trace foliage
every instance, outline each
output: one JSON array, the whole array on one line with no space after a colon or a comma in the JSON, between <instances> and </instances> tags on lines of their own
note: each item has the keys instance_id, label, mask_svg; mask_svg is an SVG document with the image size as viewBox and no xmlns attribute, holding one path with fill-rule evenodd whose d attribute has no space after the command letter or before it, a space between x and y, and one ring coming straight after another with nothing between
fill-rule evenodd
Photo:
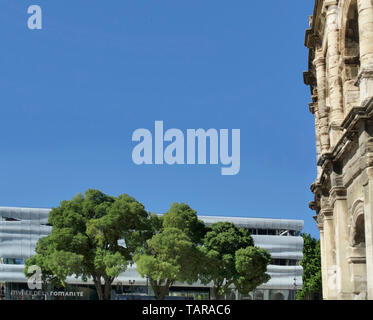
<instances>
[{"instance_id":1,"label":"foliage","mask_svg":"<svg viewBox=\"0 0 373 320\"><path fill-rule=\"evenodd\" d=\"M162 225L158 225L159 229L144 247L138 249L137 253L134 258L137 265L137 269L141 276L147 277L158 300L163 300L168 293L170 288L176 281L191 283L198 280L198 272L196 267L199 263L200 254L195 244L201 240L197 236L203 232L204 226L197 218L196 212L186 205L174 203L171 208L162 218Z\"/></svg>"},{"instance_id":2,"label":"foliage","mask_svg":"<svg viewBox=\"0 0 373 320\"><path fill-rule=\"evenodd\" d=\"M241 294L247 294L256 289L260 285L269 281L270 277L267 273L267 266L271 260L271 257L267 250L261 248L255 247L247 247L236 251L236 256L235 265L237 272L239 276L234 282L236 287Z\"/></svg>"},{"instance_id":3,"label":"foliage","mask_svg":"<svg viewBox=\"0 0 373 320\"><path fill-rule=\"evenodd\" d=\"M197 212L184 203L173 203L168 211L163 217L163 228L176 228L182 231L195 243L200 243L205 234L206 234L207 230L203 221L199 220L198 221Z\"/></svg>"},{"instance_id":4,"label":"foliage","mask_svg":"<svg viewBox=\"0 0 373 320\"><path fill-rule=\"evenodd\" d=\"M235 286L240 293L245 294L253 290L259 285L268 281L270 277L266 272L267 266L271 261L270 255L266 250L255 247L252 238L246 229L238 228L233 224L228 222L220 222L212 225L203 240L203 245L199 247L203 257L202 269L200 271L200 276L201 280L204 284L213 283L214 294L216 299L222 299L231 286Z\"/></svg>"},{"instance_id":5,"label":"foliage","mask_svg":"<svg viewBox=\"0 0 373 320\"><path fill-rule=\"evenodd\" d=\"M303 285L302 290L297 292L297 300L312 300L316 295L319 299L322 298L322 286L321 263L320 242L321 241L311 237L309 234L303 234L304 245L303 250L303 258L301 262L301 266L303 267Z\"/></svg>"},{"instance_id":6,"label":"foliage","mask_svg":"<svg viewBox=\"0 0 373 320\"><path fill-rule=\"evenodd\" d=\"M111 284L118 275L125 270L133 255L135 248L148 239L152 232L149 225L148 213L144 210L144 206L133 198L125 194L115 197L109 196L97 190L90 189L86 191L84 195L79 194L69 201L62 201L59 207L52 209L49 218L49 224L53 226L50 235L39 240L36 247L36 255L26 261L25 274L28 275L28 268L33 265L37 265L41 268L44 279L64 285L67 277L72 276L80 277L85 281L92 279L96 287L97 292L100 299L110 299ZM125 246L119 243L124 239Z\"/></svg>"},{"instance_id":7,"label":"foliage","mask_svg":"<svg viewBox=\"0 0 373 320\"><path fill-rule=\"evenodd\" d=\"M162 217L146 212L143 205L131 197L125 194L116 197L108 196L97 190L90 189L83 194L79 194L69 201L62 201L59 207L52 209L49 219L52 230L49 236L39 239L36 249L36 255L25 262L25 272L27 276L30 265L40 266L44 279L59 285L65 285L66 278L72 276L80 277L85 281L92 278L100 299L109 299L112 283L117 276L126 269L129 263L136 262L139 275L148 278L157 298L161 300L168 294L171 286L176 282L185 282L191 284L199 279L205 284L213 282L216 299L224 296L231 286L235 286L241 293L248 293L270 278L266 272L271 257L266 250L255 247L252 239L247 230L235 227L233 223L217 223L208 228L198 219L196 211L183 203L174 203Z\"/></svg>"}]
</instances>

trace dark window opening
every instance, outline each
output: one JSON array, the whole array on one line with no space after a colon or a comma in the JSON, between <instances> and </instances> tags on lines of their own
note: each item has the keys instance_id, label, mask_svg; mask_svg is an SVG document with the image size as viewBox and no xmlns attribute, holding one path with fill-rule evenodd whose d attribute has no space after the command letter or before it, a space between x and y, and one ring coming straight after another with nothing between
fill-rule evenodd
<instances>
[{"instance_id":1,"label":"dark window opening","mask_svg":"<svg viewBox=\"0 0 373 320\"><path fill-rule=\"evenodd\" d=\"M15 218L3 217L2 216L2 221L6 221L10 222L11 221L22 221L20 220Z\"/></svg>"},{"instance_id":2,"label":"dark window opening","mask_svg":"<svg viewBox=\"0 0 373 320\"><path fill-rule=\"evenodd\" d=\"M299 261L298 260L290 259L272 259L271 261L271 265L286 266L295 266L299 265Z\"/></svg>"}]
</instances>

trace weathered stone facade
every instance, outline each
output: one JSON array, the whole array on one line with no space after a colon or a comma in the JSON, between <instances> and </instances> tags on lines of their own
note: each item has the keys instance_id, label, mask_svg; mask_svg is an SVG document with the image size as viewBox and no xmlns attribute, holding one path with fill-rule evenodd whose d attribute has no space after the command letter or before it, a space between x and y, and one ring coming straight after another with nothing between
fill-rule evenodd
<instances>
[{"instance_id":1,"label":"weathered stone facade","mask_svg":"<svg viewBox=\"0 0 373 320\"><path fill-rule=\"evenodd\" d=\"M309 18L310 28L306 32L305 44L309 49L309 70L304 73L304 82L311 87L312 101L309 106L315 117L317 156L317 178L310 188L315 196L309 207L318 213L315 217L320 231L322 258L323 299L366 299L373 300L373 0L316 0L313 16Z\"/></svg>"}]
</instances>

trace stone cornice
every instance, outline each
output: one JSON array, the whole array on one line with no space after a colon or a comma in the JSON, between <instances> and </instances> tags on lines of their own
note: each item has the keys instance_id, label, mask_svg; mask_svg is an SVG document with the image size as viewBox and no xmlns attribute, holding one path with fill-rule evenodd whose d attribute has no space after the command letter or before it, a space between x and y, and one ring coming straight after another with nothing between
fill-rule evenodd
<instances>
[{"instance_id":1,"label":"stone cornice","mask_svg":"<svg viewBox=\"0 0 373 320\"><path fill-rule=\"evenodd\" d=\"M341 125L341 126L345 131L340 139L335 146L331 152L323 154L320 158L317 165L323 167L325 162L330 161L336 161L340 159L346 149L346 146L357 136L356 124L360 121L364 119L368 119L373 118L373 97L364 103L364 106L360 107L354 107L345 118Z\"/></svg>"},{"instance_id":2,"label":"stone cornice","mask_svg":"<svg viewBox=\"0 0 373 320\"><path fill-rule=\"evenodd\" d=\"M314 45L313 30L311 29L306 29L304 45L308 48L310 49L314 47Z\"/></svg>"},{"instance_id":3,"label":"stone cornice","mask_svg":"<svg viewBox=\"0 0 373 320\"><path fill-rule=\"evenodd\" d=\"M324 218L324 220L332 219L333 217L333 209L329 207L325 207L327 208L323 208L320 212L321 214Z\"/></svg>"},{"instance_id":4,"label":"stone cornice","mask_svg":"<svg viewBox=\"0 0 373 320\"><path fill-rule=\"evenodd\" d=\"M355 85L358 86L360 85L361 79L372 79L373 77L373 66L369 66L368 68L362 69L360 70L356 80Z\"/></svg>"},{"instance_id":5,"label":"stone cornice","mask_svg":"<svg viewBox=\"0 0 373 320\"><path fill-rule=\"evenodd\" d=\"M338 5L339 1L340 0L325 0L323 4L323 8L322 11L326 10L329 6Z\"/></svg>"},{"instance_id":6,"label":"stone cornice","mask_svg":"<svg viewBox=\"0 0 373 320\"><path fill-rule=\"evenodd\" d=\"M317 216L313 216L313 218L316 222L319 230L322 231L323 231L324 225L324 219L322 215L315 215Z\"/></svg>"},{"instance_id":7,"label":"stone cornice","mask_svg":"<svg viewBox=\"0 0 373 320\"><path fill-rule=\"evenodd\" d=\"M315 194L320 193L321 195L322 191L323 185L321 182L321 179L319 180L314 182L310 187L311 192Z\"/></svg>"},{"instance_id":8,"label":"stone cornice","mask_svg":"<svg viewBox=\"0 0 373 320\"><path fill-rule=\"evenodd\" d=\"M358 123L363 120L373 119L373 97L365 102L361 107L356 107L351 110L340 126L345 130L342 136L331 151L322 155L318 160L317 165L322 168L321 174L319 178L311 187L311 191L314 193L322 191L330 173L334 163L342 159L345 153L349 151L356 141L358 133L356 128ZM373 156L366 159L359 167L359 172L365 168L373 165ZM330 199L334 201L334 196L342 196L337 189ZM367 149L365 152L367 154L372 153L372 150Z\"/></svg>"},{"instance_id":9,"label":"stone cornice","mask_svg":"<svg viewBox=\"0 0 373 320\"><path fill-rule=\"evenodd\" d=\"M332 187L330 191L330 203L334 206L335 201L338 200L346 200L347 198L347 192L346 188L337 186L339 187Z\"/></svg>"},{"instance_id":10,"label":"stone cornice","mask_svg":"<svg viewBox=\"0 0 373 320\"><path fill-rule=\"evenodd\" d=\"M330 191L330 197L333 198L337 198L344 199L346 197L347 193L347 192L346 188L339 186L334 186L336 187L332 187Z\"/></svg>"},{"instance_id":11,"label":"stone cornice","mask_svg":"<svg viewBox=\"0 0 373 320\"><path fill-rule=\"evenodd\" d=\"M355 107L353 108L352 108L348 115L345 118L341 125L343 128L347 130L349 127L354 126L355 123L358 116L364 116L365 114L365 108L363 107Z\"/></svg>"},{"instance_id":12,"label":"stone cornice","mask_svg":"<svg viewBox=\"0 0 373 320\"><path fill-rule=\"evenodd\" d=\"M304 71L303 74L303 79L305 84L311 86L315 86L316 84L316 80L314 76L313 72L309 71Z\"/></svg>"},{"instance_id":13,"label":"stone cornice","mask_svg":"<svg viewBox=\"0 0 373 320\"><path fill-rule=\"evenodd\" d=\"M349 113L345 118L341 125L345 130L351 130L356 124L359 120L363 119L372 118L373 116L373 98L371 98L365 102L362 106L352 108L352 109Z\"/></svg>"},{"instance_id":14,"label":"stone cornice","mask_svg":"<svg viewBox=\"0 0 373 320\"><path fill-rule=\"evenodd\" d=\"M310 104L309 102L309 111L313 114L315 114L315 103L311 102Z\"/></svg>"},{"instance_id":15,"label":"stone cornice","mask_svg":"<svg viewBox=\"0 0 373 320\"><path fill-rule=\"evenodd\" d=\"M320 206L319 205L316 201L311 201L313 202L309 202L309 208L314 211L318 212L320 210Z\"/></svg>"},{"instance_id":16,"label":"stone cornice","mask_svg":"<svg viewBox=\"0 0 373 320\"><path fill-rule=\"evenodd\" d=\"M309 19L310 24L310 28L306 29L305 36L304 44L309 50L308 66L309 70L304 73L303 76L305 84L311 86L311 93L316 81L313 81L310 75L314 67L313 62L314 56L315 56L314 52L316 47L321 47L322 43L319 32L322 34L323 32L320 27L320 18L323 6L324 0L315 0L313 15Z\"/></svg>"},{"instance_id":17,"label":"stone cornice","mask_svg":"<svg viewBox=\"0 0 373 320\"><path fill-rule=\"evenodd\" d=\"M348 263L351 264L366 264L366 258L364 257L348 257L347 260Z\"/></svg>"}]
</instances>

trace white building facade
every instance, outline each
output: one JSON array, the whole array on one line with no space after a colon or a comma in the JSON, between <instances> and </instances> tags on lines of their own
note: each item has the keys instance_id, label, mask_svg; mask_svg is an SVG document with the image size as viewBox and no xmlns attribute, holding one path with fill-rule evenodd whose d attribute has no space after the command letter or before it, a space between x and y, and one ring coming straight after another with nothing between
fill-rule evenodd
<instances>
[{"instance_id":1,"label":"white building facade","mask_svg":"<svg viewBox=\"0 0 373 320\"><path fill-rule=\"evenodd\" d=\"M256 245L269 251L273 260L266 270L272 278L247 296L240 296L234 289L227 299L274 300L295 300L295 291L302 289L302 269L300 265L303 255L303 239L300 234L303 228L304 221L298 220L292 220L224 217L200 216L198 217L208 225L217 222L231 222L240 227L248 229ZM35 249L38 239L48 235L52 229L48 224L48 220L50 209L22 208L0 207L0 292L3 299L21 299L26 298L22 290L27 290L27 279L23 272L25 260L35 254ZM126 272L119 275L113 283L112 294L113 299L126 299L145 298L152 295L147 280L143 278L137 273L135 265L128 267ZM188 285L179 283L175 285L170 292L171 297L177 299L210 299L210 288L199 283ZM93 283L87 283L73 277L68 280L70 290L84 292L83 299L95 299Z\"/></svg>"}]
</instances>

